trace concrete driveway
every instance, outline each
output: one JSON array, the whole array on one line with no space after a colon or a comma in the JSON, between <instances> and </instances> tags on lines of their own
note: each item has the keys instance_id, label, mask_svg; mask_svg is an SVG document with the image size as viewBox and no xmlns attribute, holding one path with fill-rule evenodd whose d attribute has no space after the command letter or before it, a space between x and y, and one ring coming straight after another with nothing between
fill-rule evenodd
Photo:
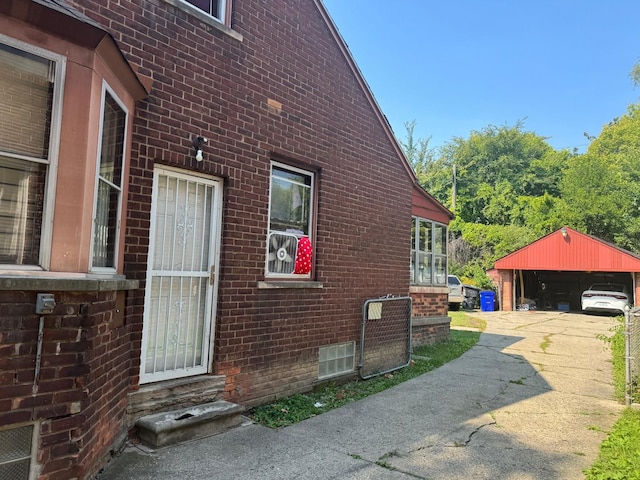
<instances>
[{"instance_id":1,"label":"concrete driveway","mask_svg":"<svg viewBox=\"0 0 640 480\"><path fill-rule=\"evenodd\" d=\"M314 479L432 479L568 480L585 478L582 471L594 462L600 444L624 407L613 399L610 353L597 335L610 335L616 320L607 317L555 312L488 312L474 314L485 319L488 326L478 345L456 360L438 369L383 392L292 426L277 430L249 424L216 436L151 452L131 446L108 465L98 480L217 479L251 480Z\"/></svg>"}]
</instances>

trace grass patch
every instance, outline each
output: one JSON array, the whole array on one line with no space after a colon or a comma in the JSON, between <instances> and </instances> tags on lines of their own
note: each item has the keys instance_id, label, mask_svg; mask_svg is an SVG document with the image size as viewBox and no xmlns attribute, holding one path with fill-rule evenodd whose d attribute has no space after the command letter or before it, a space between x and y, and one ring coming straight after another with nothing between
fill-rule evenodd
<instances>
[{"instance_id":1,"label":"grass patch","mask_svg":"<svg viewBox=\"0 0 640 480\"><path fill-rule=\"evenodd\" d=\"M628 407L623 413L601 445L598 458L591 468L584 471L586 480L640 480L640 411ZM612 330L612 336L599 336L610 347L612 356L614 388L616 398L622 403L625 399L625 361L624 318L618 317L619 322ZM640 401L640 392L636 389L632 394L633 401Z\"/></svg>"},{"instance_id":2,"label":"grass patch","mask_svg":"<svg viewBox=\"0 0 640 480\"><path fill-rule=\"evenodd\" d=\"M618 324L611 329L612 336L600 335L598 338L603 341L610 348L612 356L614 391L616 399L622 403L625 399L625 349L624 326L624 317L618 317ZM635 401L640 400L640 398L634 398Z\"/></svg>"},{"instance_id":3,"label":"grass patch","mask_svg":"<svg viewBox=\"0 0 640 480\"><path fill-rule=\"evenodd\" d=\"M277 428L293 424L311 417L379 392L433 370L458 357L475 345L479 339L481 333L473 331L451 330L449 340L433 345L414 348L414 355L422 357L428 357L428 361L417 359L408 366L388 374L366 380L357 380L341 385L333 383L324 384L317 387L312 392L290 396L269 404L256 407L248 411L247 415L255 422L271 428Z\"/></svg>"},{"instance_id":4,"label":"grass patch","mask_svg":"<svg viewBox=\"0 0 640 480\"><path fill-rule=\"evenodd\" d=\"M593 466L584 472L586 480L640 480L640 411L629 408L623 412L621 417L616 423L605 441L601 444L599 456Z\"/></svg>"},{"instance_id":5,"label":"grass patch","mask_svg":"<svg viewBox=\"0 0 640 480\"><path fill-rule=\"evenodd\" d=\"M452 319L450 323L451 327L472 328L475 328L483 332L486 328L486 321L482 319L469 315L464 312L456 311L458 312L448 311L448 316Z\"/></svg>"}]
</instances>

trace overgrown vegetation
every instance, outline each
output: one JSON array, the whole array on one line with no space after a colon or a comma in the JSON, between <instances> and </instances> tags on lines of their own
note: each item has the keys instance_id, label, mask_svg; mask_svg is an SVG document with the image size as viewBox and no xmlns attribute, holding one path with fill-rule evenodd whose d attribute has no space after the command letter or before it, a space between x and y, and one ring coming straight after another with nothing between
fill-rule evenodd
<instances>
[{"instance_id":1,"label":"overgrown vegetation","mask_svg":"<svg viewBox=\"0 0 640 480\"><path fill-rule=\"evenodd\" d=\"M608 345L611 351L612 357L614 392L615 398L620 402L624 402L625 398L625 349L624 326L624 317L618 317L618 324L611 329L612 335L610 336L603 335L598 337ZM635 401L639 401L640 398L636 398Z\"/></svg>"},{"instance_id":2,"label":"overgrown vegetation","mask_svg":"<svg viewBox=\"0 0 640 480\"><path fill-rule=\"evenodd\" d=\"M584 472L586 480L640 480L640 411L628 408L616 423L605 441L601 444L599 457L592 467Z\"/></svg>"},{"instance_id":3,"label":"overgrown vegetation","mask_svg":"<svg viewBox=\"0 0 640 480\"><path fill-rule=\"evenodd\" d=\"M640 411L628 407L613 427L606 439L601 445L599 456L591 468L585 471L585 480L640 480ZM621 403L625 398L625 352L624 329L623 319L619 318L621 322L612 329L613 334L609 337L605 336L599 337L610 345L612 355L615 396ZM633 395L634 401L638 401L640 392L636 390Z\"/></svg>"},{"instance_id":4,"label":"overgrown vegetation","mask_svg":"<svg viewBox=\"0 0 640 480\"><path fill-rule=\"evenodd\" d=\"M477 343L480 333L475 331L452 330L448 341L433 345L415 348L413 353L416 357L409 366L388 374L367 380L358 380L339 385L334 383L330 383L319 386L313 391L309 393L295 395L281 399L273 403L257 407L248 412L249 417L255 422L273 428L287 426L311 417L379 392L437 368L461 355ZM467 316L471 323L475 323L472 318ZM459 317L459 322L464 323L463 318Z\"/></svg>"}]
</instances>

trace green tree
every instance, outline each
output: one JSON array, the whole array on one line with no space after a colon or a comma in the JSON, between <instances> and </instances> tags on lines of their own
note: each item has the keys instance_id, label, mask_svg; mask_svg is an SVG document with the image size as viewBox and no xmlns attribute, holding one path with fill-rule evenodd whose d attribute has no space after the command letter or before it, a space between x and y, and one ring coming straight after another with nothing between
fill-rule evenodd
<instances>
[{"instance_id":1,"label":"green tree","mask_svg":"<svg viewBox=\"0 0 640 480\"><path fill-rule=\"evenodd\" d=\"M442 161L436 157L436 150L429 147L430 138L424 139L415 137L414 132L416 124L415 120L404 123L406 131L406 136L404 140L399 140L406 157L414 171L420 185L424 188L444 205L450 208L450 203L452 184L452 174L450 166L444 165Z\"/></svg>"},{"instance_id":2,"label":"green tree","mask_svg":"<svg viewBox=\"0 0 640 480\"><path fill-rule=\"evenodd\" d=\"M626 114L614 120L604 127L599 136L592 141L586 154L571 160L561 184L564 200L567 206L569 222L578 229L640 254L640 104L630 105Z\"/></svg>"},{"instance_id":3,"label":"green tree","mask_svg":"<svg viewBox=\"0 0 640 480\"><path fill-rule=\"evenodd\" d=\"M640 84L640 62L639 62L635 64L630 73L630 76L635 86L639 86Z\"/></svg>"},{"instance_id":4,"label":"green tree","mask_svg":"<svg viewBox=\"0 0 640 480\"><path fill-rule=\"evenodd\" d=\"M433 159L433 150L429 148L430 137L426 139L419 138L415 138L414 131L417 122L414 119L413 121L404 123L406 131L406 136L405 140L399 140L406 157L418 178L426 174Z\"/></svg>"},{"instance_id":5,"label":"green tree","mask_svg":"<svg viewBox=\"0 0 640 480\"><path fill-rule=\"evenodd\" d=\"M536 197L530 196L522 196L518 198L518 203L514 210L513 218L517 218L516 225L527 226L531 231L535 232L540 236L544 235L560 228L564 225L568 223L569 216L566 203L562 198L555 197L546 192L541 196Z\"/></svg>"},{"instance_id":6,"label":"green tree","mask_svg":"<svg viewBox=\"0 0 640 480\"><path fill-rule=\"evenodd\" d=\"M442 148L438 159L440 167L451 170L456 164L457 178L457 203L456 214L466 222L508 225L523 219L522 214L516 207L518 197L525 196L535 197L547 194L554 196L559 194L558 183L567 161L571 154L567 151L557 152L547 143L546 139L531 132L524 131L522 122L518 122L515 126L489 126L480 131L472 131L468 139L456 137Z\"/></svg>"},{"instance_id":7,"label":"green tree","mask_svg":"<svg viewBox=\"0 0 640 480\"><path fill-rule=\"evenodd\" d=\"M575 155L567 151L556 151L541 137L531 132L524 131L522 121L511 127L488 126L480 131L473 131L467 139L455 137L437 152L428 149L428 141L416 140L414 136L415 122L405 123L408 138L402 144L422 186L444 205L455 211L456 219L450 224L448 248L450 271L484 288L490 283L485 271L493 267L495 260L562 226L568 210L560 195L560 182L569 159ZM452 187L456 185L456 209L452 207ZM454 166L457 174L455 184L452 177Z\"/></svg>"}]
</instances>

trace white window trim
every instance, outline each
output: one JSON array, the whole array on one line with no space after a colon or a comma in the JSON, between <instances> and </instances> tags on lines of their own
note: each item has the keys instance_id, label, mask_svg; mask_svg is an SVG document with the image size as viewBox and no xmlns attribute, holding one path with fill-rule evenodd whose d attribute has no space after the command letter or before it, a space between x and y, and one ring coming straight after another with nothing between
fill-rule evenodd
<instances>
[{"instance_id":1,"label":"white window trim","mask_svg":"<svg viewBox=\"0 0 640 480\"><path fill-rule=\"evenodd\" d=\"M98 147L96 159L96 169L93 200L91 236L89 259L90 264L89 269L91 273L99 273L112 274L116 272L119 265L120 241L124 187L128 166L126 161L128 157L129 149L129 144L128 139L130 115L128 109L104 79L102 85L100 116L100 120L98 132ZM97 211L97 206L101 156L102 150L102 139L104 124L104 111L107 92L124 112L125 116L122 168L120 191L118 202L117 220L115 240L114 261L115 265L112 267L95 267L93 264L95 227Z\"/></svg>"},{"instance_id":2,"label":"white window trim","mask_svg":"<svg viewBox=\"0 0 640 480\"><path fill-rule=\"evenodd\" d=\"M163 0L166 2L196 17L203 22L209 25L241 42L243 41L243 35L232 29L230 22L232 4L230 0L224 0L224 15L222 19L213 16L184 0Z\"/></svg>"},{"instance_id":3,"label":"white window trim","mask_svg":"<svg viewBox=\"0 0 640 480\"><path fill-rule=\"evenodd\" d=\"M44 206L42 215L41 236L39 256L40 265L21 265L3 264L2 269L11 270L34 271L49 270L51 259L51 250L56 193L56 186L60 141L62 110L66 64L66 57L36 46L18 40L0 33L0 42L15 48L41 57L54 62L55 66L53 98L52 99L51 127L47 161L40 161L48 164L47 178L45 183ZM27 157L8 155L13 157L34 160Z\"/></svg>"},{"instance_id":4,"label":"white window trim","mask_svg":"<svg viewBox=\"0 0 640 480\"><path fill-rule=\"evenodd\" d=\"M302 169L283 163L272 161L271 163L269 179L269 193L268 226L270 226L271 218L271 184L273 176L273 171L274 167L299 173L311 177L310 201L309 222L309 231L307 235L313 248L312 267L311 271L307 274L294 274L270 273L268 268L269 244L269 234L273 232L268 228L267 231L267 237L265 240L265 278L270 279L291 279L306 280L311 279L315 266L315 239L313 233L315 202L316 174L312 171Z\"/></svg>"},{"instance_id":5,"label":"white window trim","mask_svg":"<svg viewBox=\"0 0 640 480\"><path fill-rule=\"evenodd\" d=\"M445 269L445 281L448 274L449 259L448 258L448 246L446 243L446 239L448 235L448 225L424 217L412 216L412 221L416 228L415 229L414 240L416 248L412 254L413 257L414 267L413 277L410 282L410 286L417 287L423 286L442 287L446 287L448 283L438 284L433 281L433 277L435 270L435 261L436 257L444 257L446 262ZM428 283L417 283L416 280L419 255L419 223L422 221L431 223L431 242L429 254L432 259L432 266L431 281ZM445 230L445 254L436 253L434 249L435 235L436 226L442 226Z\"/></svg>"}]
</instances>

